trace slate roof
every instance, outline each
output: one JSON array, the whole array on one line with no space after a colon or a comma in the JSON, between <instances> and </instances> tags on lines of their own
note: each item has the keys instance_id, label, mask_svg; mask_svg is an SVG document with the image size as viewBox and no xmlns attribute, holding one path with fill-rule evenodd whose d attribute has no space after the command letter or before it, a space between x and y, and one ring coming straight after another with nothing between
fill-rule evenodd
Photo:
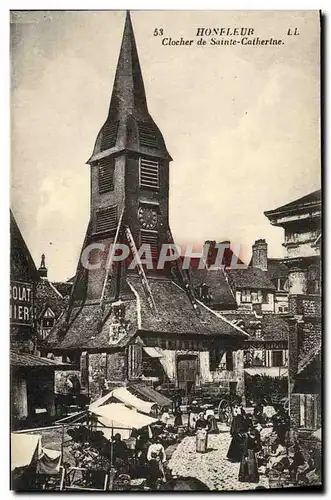
<instances>
[{"instance_id":1,"label":"slate roof","mask_svg":"<svg viewBox=\"0 0 331 500\"><path fill-rule=\"evenodd\" d=\"M65 309L67 305L68 301L68 297L64 298L57 288L54 285L54 284L46 279L40 279L36 286L35 301L36 312L37 320L42 315L43 315L47 307L51 308L57 319Z\"/></svg>"},{"instance_id":2,"label":"slate roof","mask_svg":"<svg viewBox=\"0 0 331 500\"><path fill-rule=\"evenodd\" d=\"M213 311L198 301L201 317L197 316L185 291L171 280L159 278L148 278L149 285L155 302L157 306L158 316L150 307L140 277L127 277L128 282L133 292L132 299L122 300L125 305L126 335L115 344L109 344L110 326L112 322L111 306L107 304L103 316L99 303L86 304L81 308L74 308L70 316L69 327L66 333L61 333L65 320L64 315L50 333L44 344L45 348L60 350L73 349L85 349L94 350L120 348L125 347L138 332L149 332L170 333L180 335L191 334L224 336L236 338L247 338L245 332L231 324L228 320Z\"/></svg>"},{"instance_id":3,"label":"slate roof","mask_svg":"<svg viewBox=\"0 0 331 500\"><path fill-rule=\"evenodd\" d=\"M314 205L319 205L321 202L321 191L320 189L311 193L279 207L265 212L264 213L267 217L283 213L292 212L306 208L309 208Z\"/></svg>"},{"instance_id":4,"label":"slate roof","mask_svg":"<svg viewBox=\"0 0 331 500\"><path fill-rule=\"evenodd\" d=\"M229 279L229 283L233 288L238 289L256 289L275 290L275 287L271 280L269 276L268 271L264 271L258 268L248 267L245 269L228 269L226 273Z\"/></svg>"},{"instance_id":5,"label":"slate roof","mask_svg":"<svg viewBox=\"0 0 331 500\"><path fill-rule=\"evenodd\" d=\"M195 269L191 269L189 274L191 283L194 288L204 283L208 286L212 296L212 299L209 305L214 309L235 309L237 305L235 298L225 276L224 272L221 270Z\"/></svg>"},{"instance_id":6,"label":"slate roof","mask_svg":"<svg viewBox=\"0 0 331 500\"><path fill-rule=\"evenodd\" d=\"M11 351L10 354L10 363L11 367L45 367L62 370L63 369L72 368L72 366L64 363L46 358L41 357L30 354L25 354L18 353Z\"/></svg>"},{"instance_id":7,"label":"slate roof","mask_svg":"<svg viewBox=\"0 0 331 500\"><path fill-rule=\"evenodd\" d=\"M73 283L69 280L65 282L56 282L52 281L52 285L60 292L63 297L70 296L71 291Z\"/></svg>"},{"instance_id":8,"label":"slate roof","mask_svg":"<svg viewBox=\"0 0 331 500\"><path fill-rule=\"evenodd\" d=\"M254 313L236 312L224 312L224 317L233 322L243 322L243 328L250 336L249 340L256 339L255 334L256 327L258 322L261 322L261 340L270 341L287 341L289 328L287 322L281 315L270 313L263 314L261 318L256 317Z\"/></svg>"},{"instance_id":9,"label":"slate roof","mask_svg":"<svg viewBox=\"0 0 331 500\"><path fill-rule=\"evenodd\" d=\"M92 350L107 349L123 347L131 340L136 333L138 327L136 305L135 297L133 300L125 300L121 301L125 304L125 318L128 323L126 330L126 336L114 344L109 344L110 325L112 322L112 318L110 314L111 307L106 304L105 311L103 315L99 303L89 304L85 304L83 308L74 308L71 313L67 333L61 335L61 330L64 325L65 319L65 315L52 330L45 342L45 347L60 349L87 349Z\"/></svg>"},{"instance_id":10,"label":"slate roof","mask_svg":"<svg viewBox=\"0 0 331 500\"><path fill-rule=\"evenodd\" d=\"M10 238L11 242L10 255L10 276L11 280L34 282L39 281L39 275L33 260L12 212L10 209Z\"/></svg>"},{"instance_id":11,"label":"slate roof","mask_svg":"<svg viewBox=\"0 0 331 500\"><path fill-rule=\"evenodd\" d=\"M297 373L299 375L303 375L304 373L314 361L317 361L320 356L321 352L321 343L317 344L319 345L314 346L303 358L299 363Z\"/></svg>"},{"instance_id":12,"label":"slate roof","mask_svg":"<svg viewBox=\"0 0 331 500\"><path fill-rule=\"evenodd\" d=\"M270 279L283 278L287 278L289 273L289 270L285 263L280 259L276 259L268 258L267 264L268 268L268 274L270 278Z\"/></svg>"},{"instance_id":13,"label":"slate roof","mask_svg":"<svg viewBox=\"0 0 331 500\"><path fill-rule=\"evenodd\" d=\"M200 302L198 302L198 307L202 317L198 317L185 291L172 281L167 279L157 278L149 278L149 285L156 304L158 316L150 309L140 278L131 277L127 280L139 296L141 321L140 330L151 330L155 332L169 333L181 335L189 334L208 335L219 335L235 337L246 337L245 333L232 325L225 319Z\"/></svg>"},{"instance_id":14,"label":"slate roof","mask_svg":"<svg viewBox=\"0 0 331 500\"><path fill-rule=\"evenodd\" d=\"M262 331L264 340L282 340L287 341L288 337L289 327L287 322L284 318L279 315L275 314L264 314L262 320Z\"/></svg>"}]
</instances>

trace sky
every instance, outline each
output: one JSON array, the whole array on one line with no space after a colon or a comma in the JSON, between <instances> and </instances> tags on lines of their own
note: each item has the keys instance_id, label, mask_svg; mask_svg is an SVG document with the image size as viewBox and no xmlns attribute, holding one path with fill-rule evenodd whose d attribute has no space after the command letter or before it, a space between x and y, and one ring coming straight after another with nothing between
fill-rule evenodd
<instances>
[{"instance_id":1,"label":"sky","mask_svg":"<svg viewBox=\"0 0 331 500\"><path fill-rule=\"evenodd\" d=\"M242 246L241 258L250 259L252 243L259 238L267 239L269 257L283 257L283 229L271 226L263 213L320 188L319 83L319 20L317 11L135 11L131 14L150 113L163 134L168 150L173 158L170 168L170 224L175 241L180 244L229 240ZM89 168L86 162L91 155L96 137L107 115L125 19L124 11L12 12L11 27L11 207L35 262L39 265L41 253L45 253L50 280L65 280L74 275L89 218ZM198 27L245 27L254 29L254 37L283 39L284 46L209 46L187 46L163 46L160 41L165 37L195 39ZM287 36L288 28L296 28L300 35ZM164 36L154 36L154 28L163 28Z\"/></svg>"}]
</instances>

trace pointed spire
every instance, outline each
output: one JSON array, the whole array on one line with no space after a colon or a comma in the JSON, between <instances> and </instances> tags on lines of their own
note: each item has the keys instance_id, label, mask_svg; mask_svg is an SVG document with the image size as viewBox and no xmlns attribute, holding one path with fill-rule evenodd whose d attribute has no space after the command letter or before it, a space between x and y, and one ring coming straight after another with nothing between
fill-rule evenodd
<instances>
[{"instance_id":1,"label":"pointed spire","mask_svg":"<svg viewBox=\"0 0 331 500\"><path fill-rule=\"evenodd\" d=\"M160 131L149 114L144 85L130 14L127 10L123 35L118 62L115 75L113 89L109 109L108 116L97 137L92 155L87 163L91 163L123 150L128 150L145 153L151 153L155 156L171 160ZM152 136L152 141L156 141L156 145L149 151L149 146L145 144L142 149L139 139L140 129Z\"/></svg>"},{"instance_id":2,"label":"pointed spire","mask_svg":"<svg viewBox=\"0 0 331 500\"><path fill-rule=\"evenodd\" d=\"M47 279L48 269L46 268L45 261L45 254L42 254L41 257L41 261L40 266L38 270L39 275L42 279L43 278Z\"/></svg>"},{"instance_id":3,"label":"pointed spire","mask_svg":"<svg viewBox=\"0 0 331 500\"><path fill-rule=\"evenodd\" d=\"M114 82L113 91L109 111L109 116L116 114L139 112L144 114L148 111L144 85L135 39L130 13L131 12L127 11L122 41Z\"/></svg>"}]
</instances>

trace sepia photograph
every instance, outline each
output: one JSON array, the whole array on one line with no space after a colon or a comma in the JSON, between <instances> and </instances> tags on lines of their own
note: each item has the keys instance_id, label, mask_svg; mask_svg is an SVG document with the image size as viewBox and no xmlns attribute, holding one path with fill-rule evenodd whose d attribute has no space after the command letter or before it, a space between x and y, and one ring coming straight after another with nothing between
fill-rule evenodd
<instances>
[{"instance_id":1,"label":"sepia photograph","mask_svg":"<svg viewBox=\"0 0 331 500\"><path fill-rule=\"evenodd\" d=\"M10 489L16 491L92 492L103 491L189 491L212 492L295 489L319 492L323 490L322 302L321 42L323 18L319 10L11 10L10 17Z\"/></svg>"}]
</instances>

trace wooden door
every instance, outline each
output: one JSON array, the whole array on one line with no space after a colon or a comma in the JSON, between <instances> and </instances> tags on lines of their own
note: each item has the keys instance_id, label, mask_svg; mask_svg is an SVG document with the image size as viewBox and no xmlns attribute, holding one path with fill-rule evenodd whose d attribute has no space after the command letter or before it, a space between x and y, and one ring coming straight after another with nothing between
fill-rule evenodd
<instances>
[{"instance_id":1,"label":"wooden door","mask_svg":"<svg viewBox=\"0 0 331 500\"><path fill-rule=\"evenodd\" d=\"M195 386L197 373L198 373L198 361L197 356L188 355L186 356L179 356L177 360L177 375L178 387L185 390L187 389L191 389Z\"/></svg>"}]
</instances>

